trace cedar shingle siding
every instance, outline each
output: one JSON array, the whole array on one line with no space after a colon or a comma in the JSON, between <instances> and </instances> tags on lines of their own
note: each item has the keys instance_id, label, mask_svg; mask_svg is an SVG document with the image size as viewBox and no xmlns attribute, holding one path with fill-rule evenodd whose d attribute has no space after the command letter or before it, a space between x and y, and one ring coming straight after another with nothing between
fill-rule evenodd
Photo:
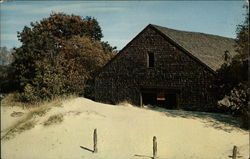
<instances>
[{"instance_id":1,"label":"cedar shingle siding","mask_svg":"<svg viewBox=\"0 0 250 159\"><path fill-rule=\"evenodd\" d=\"M215 101L213 97L209 92L209 88L212 80L215 75L215 69L219 67L223 62L223 55L226 50L234 54L233 48L234 40L232 39L206 34L178 31L150 24L129 43L106 65L102 69L95 79L95 100L98 101L115 104L124 101L128 101L136 105L148 104L161 106L167 108L180 108L188 110L212 110L215 105ZM212 39L213 44L209 43L209 39ZM202 61L206 56L209 60ZM184 36L186 38L180 38L180 35ZM188 47L188 43L193 44ZM202 50L202 48L212 50ZM197 46L194 45L196 40ZM214 44L215 41L219 46ZM209 45L207 47L201 45ZM186 40L186 43L181 40ZM198 44L200 42L203 44Z\"/></svg>"}]
</instances>

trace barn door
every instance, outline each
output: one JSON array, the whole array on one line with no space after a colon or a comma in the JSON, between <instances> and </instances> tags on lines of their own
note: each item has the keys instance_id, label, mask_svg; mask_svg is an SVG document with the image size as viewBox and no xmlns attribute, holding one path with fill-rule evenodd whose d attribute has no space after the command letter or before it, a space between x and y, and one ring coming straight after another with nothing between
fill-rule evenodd
<instances>
[{"instance_id":1,"label":"barn door","mask_svg":"<svg viewBox=\"0 0 250 159\"><path fill-rule=\"evenodd\" d=\"M149 105L161 107L168 109L174 109L178 108L177 105L178 107L177 101L177 97L178 93L174 91L161 90L155 89L144 89L141 93L140 101L141 105Z\"/></svg>"}]
</instances>

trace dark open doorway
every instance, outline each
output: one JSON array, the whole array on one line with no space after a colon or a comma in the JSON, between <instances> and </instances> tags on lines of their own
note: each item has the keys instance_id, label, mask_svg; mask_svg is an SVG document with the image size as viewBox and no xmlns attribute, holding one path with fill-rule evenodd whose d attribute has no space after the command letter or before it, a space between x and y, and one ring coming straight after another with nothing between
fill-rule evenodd
<instances>
[{"instance_id":1,"label":"dark open doorway","mask_svg":"<svg viewBox=\"0 0 250 159\"><path fill-rule=\"evenodd\" d=\"M143 89L141 92L142 104L145 105L149 105L162 107L168 109L174 109L178 108L177 98L178 92L176 91L163 90L155 89Z\"/></svg>"}]
</instances>

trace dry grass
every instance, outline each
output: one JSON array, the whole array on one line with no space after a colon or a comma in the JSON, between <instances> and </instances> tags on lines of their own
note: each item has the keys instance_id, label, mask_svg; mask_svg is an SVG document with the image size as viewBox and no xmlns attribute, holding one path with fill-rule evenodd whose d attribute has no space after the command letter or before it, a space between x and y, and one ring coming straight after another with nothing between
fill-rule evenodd
<instances>
[{"instance_id":1,"label":"dry grass","mask_svg":"<svg viewBox=\"0 0 250 159\"><path fill-rule=\"evenodd\" d=\"M36 122L34 121L30 121L23 123L20 125L18 125L20 126L16 128L17 132L21 133L22 132L26 130L29 130L35 127Z\"/></svg>"},{"instance_id":2,"label":"dry grass","mask_svg":"<svg viewBox=\"0 0 250 159\"><path fill-rule=\"evenodd\" d=\"M24 109L29 109L28 113L23 114L22 118L10 127L2 132L1 133L1 139L6 140L4 139L9 139L13 137L18 133L22 133L23 131L31 129L35 126L36 122L33 120L36 118L42 117L43 116L54 107L62 107L62 105L63 101L72 99L76 97L75 95L71 95L62 97L58 97L53 100L44 101L39 103L31 104L26 103L18 102L18 98L16 94L9 94L4 98L2 102L2 106L19 106L23 108ZM44 124L46 126L53 124L59 123L63 121L63 116L62 114L58 114L50 117L49 118Z\"/></svg>"},{"instance_id":3,"label":"dry grass","mask_svg":"<svg viewBox=\"0 0 250 159\"><path fill-rule=\"evenodd\" d=\"M62 102L66 100L69 100L74 98L78 96L74 95L71 95L55 97L54 99L41 101L42 102L32 103L34 104L29 103L21 102L21 95L18 93L9 93L2 101L2 105L0 106L18 106L23 108L24 110L25 108L27 109L40 107L47 106L51 106L58 107L62 106Z\"/></svg>"},{"instance_id":4,"label":"dry grass","mask_svg":"<svg viewBox=\"0 0 250 159\"><path fill-rule=\"evenodd\" d=\"M33 119L37 117L41 117L45 115L51 108L47 106L42 106L44 107L39 107L32 110L26 114L25 114L23 118L18 121L12 126L6 130L4 131L6 132L2 137L1 135L1 139L9 139L13 137L18 133L22 133L23 131L28 130L34 127L35 125L35 123Z\"/></svg>"},{"instance_id":5,"label":"dry grass","mask_svg":"<svg viewBox=\"0 0 250 159\"><path fill-rule=\"evenodd\" d=\"M45 121L43 125L45 126L49 126L53 124L57 124L62 122L63 120L63 115L61 114L55 114L57 115L53 115L48 118L49 119Z\"/></svg>"},{"instance_id":6,"label":"dry grass","mask_svg":"<svg viewBox=\"0 0 250 159\"><path fill-rule=\"evenodd\" d=\"M26 122L21 121L16 124L15 123L15 127L13 127L10 129L9 130L6 134L1 137L1 140L7 140L12 138L16 136L15 135L19 133L19 134L27 130L29 130L35 127L36 123L34 120L30 120Z\"/></svg>"},{"instance_id":7,"label":"dry grass","mask_svg":"<svg viewBox=\"0 0 250 159\"><path fill-rule=\"evenodd\" d=\"M125 100L126 101L122 101L117 104L119 105L128 106L132 106L133 105L131 101Z\"/></svg>"},{"instance_id":8,"label":"dry grass","mask_svg":"<svg viewBox=\"0 0 250 159\"><path fill-rule=\"evenodd\" d=\"M5 130L6 132L2 137L1 135L1 139L9 139L13 137L18 133L22 133L23 131L28 130L34 127L35 125L35 123L33 119L44 116L44 115L52 108L47 105L36 108L35 108L26 114L25 115L23 118L18 121L12 126L9 129Z\"/></svg>"},{"instance_id":9,"label":"dry grass","mask_svg":"<svg viewBox=\"0 0 250 159\"><path fill-rule=\"evenodd\" d=\"M32 106L33 107L37 106L37 104L32 104L21 102L21 97L20 93L11 93L9 94L3 98L1 106L16 106L24 108L27 108Z\"/></svg>"}]
</instances>

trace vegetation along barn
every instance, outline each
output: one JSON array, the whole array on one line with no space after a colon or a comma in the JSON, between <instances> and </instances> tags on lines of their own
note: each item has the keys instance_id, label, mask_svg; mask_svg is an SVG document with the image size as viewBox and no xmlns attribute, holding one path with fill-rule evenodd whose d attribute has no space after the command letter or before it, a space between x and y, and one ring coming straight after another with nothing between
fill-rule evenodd
<instances>
[{"instance_id":1,"label":"vegetation along barn","mask_svg":"<svg viewBox=\"0 0 250 159\"><path fill-rule=\"evenodd\" d=\"M216 77L216 71L225 61L225 55L230 55L229 57L235 54L234 47L235 44L234 39L201 33L175 30L155 25L150 24L144 29L131 41L108 63L103 67L95 79L95 100L98 101L115 104L123 101L127 101L139 106L150 104L160 106L171 109L201 110L206 111L212 110L216 102L210 90L212 80Z\"/></svg>"}]
</instances>

